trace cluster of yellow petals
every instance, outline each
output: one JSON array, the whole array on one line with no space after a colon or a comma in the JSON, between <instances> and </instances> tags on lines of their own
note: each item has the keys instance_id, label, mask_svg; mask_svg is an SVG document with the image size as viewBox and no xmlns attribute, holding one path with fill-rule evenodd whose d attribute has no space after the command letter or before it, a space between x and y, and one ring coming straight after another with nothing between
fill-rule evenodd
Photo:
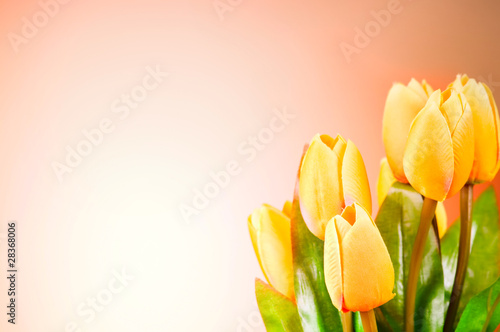
<instances>
[{"instance_id":1,"label":"cluster of yellow petals","mask_svg":"<svg viewBox=\"0 0 500 332\"><path fill-rule=\"evenodd\" d=\"M440 237L445 233L447 226L447 216L442 201L458 192L467 183L476 183L492 180L500 167L500 139L498 110L490 90L486 85L464 75L460 75L445 91L434 90L424 81L420 83L412 79L408 85L397 83L390 89L386 102L383 121L383 139L387 157L382 160L377 186L378 202L380 207L394 182L408 183L423 196L438 201L436 213ZM370 190L365 166L361 155L354 143L339 136L318 135L314 136L303 157L299 172L298 195L301 213L308 228L317 237L325 241L324 254L325 282L333 304L341 311L368 311L385 303L394 297L394 269L386 246L371 215L372 207ZM288 201L282 211L265 204L254 211L247 222L255 252L262 270L269 284L288 298L295 300L294 287L290 213L292 204Z\"/></svg>"},{"instance_id":2,"label":"cluster of yellow petals","mask_svg":"<svg viewBox=\"0 0 500 332\"><path fill-rule=\"evenodd\" d=\"M410 184L423 195L434 200L441 201L456 194L466 183L477 183L492 180L500 167L499 118L497 108L490 90L486 85L464 75L460 75L445 91L434 90L424 81L420 83L412 79L407 86L397 82L390 90L386 102L383 120L383 137L388 163L397 181Z\"/></svg>"}]
</instances>

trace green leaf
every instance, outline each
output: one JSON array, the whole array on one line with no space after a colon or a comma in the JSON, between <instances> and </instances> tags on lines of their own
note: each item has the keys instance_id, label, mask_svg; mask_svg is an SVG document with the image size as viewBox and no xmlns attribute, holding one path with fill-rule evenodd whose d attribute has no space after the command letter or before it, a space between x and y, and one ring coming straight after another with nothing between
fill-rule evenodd
<instances>
[{"instance_id":1,"label":"green leaf","mask_svg":"<svg viewBox=\"0 0 500 332\"><path fill-rule=\"evenodd\" d=\"M472 218L471 251L469 259L468 268L464 283L457 316L457 323L466 305L472 297L488 287L500 276L500 244L499 239L500 235L499 218L499 213L494 188L490 187L480 195L473 205ZM442 257L445 280L445 290L446 308L450 298L455 276L458 254L458 248L460 228L460 222L456 221L446 232L441 242L442 248Z\"/></svg>"},{"instance_id":2,"label":"green leaf","mask_svg":"<svg viewBox=\"0 0 500 332\"><path fill-rule=\"evenodd\" d=\"M458 332L476 331L493 332L500 324L500 278L493 285L486 289L476 296L472 298L470 302L466 306L456 330Z\"/></svg>"},{"instance_id":3,"label":"green leaf","mask_svg":"<svg viewBox=\"0 0 500 332\"><path fill-rule=\"evenodd\" d=\"M298 194L294 197L291 221L292 249L293 255L295 292L298 310L301 318L302 325L305 331L316 331L320 332L327 331L341 331L342 328L339 311L333 306L326 287L324 273L324 263L323 258L324 252L324 241L320 240L310 232L305 223L301 214Z\"/></svg>"},{"instance_id":4,"label":"green leaf","mask_svg":"<svg viewBox=\"0 0 500 332\"><path fill-rule=\"evenodd\" d=\"M255 286L258 305L265 325L268 332L303 332L298 313L295 303L259 279L256 279Z\"/></svg>"},{"instance_id":5,"label":"green leaf","mask_svg":"<svg viewBox=\"0 0 500 332\"><path fill-rule=\"evenodd\" d=\"M405 331L405 299L412 249L420 221L420 217L423 201L422 196L408 185L396 183L391 189L380 209L376 219L376 223L387 247L395 270L395 298L376 310L378 324L380 331ZM425 247L416 296L414 323L416 331L442 331L444 320L444 280L437 239L431 226Z\"/></svg>"}]
</instances>

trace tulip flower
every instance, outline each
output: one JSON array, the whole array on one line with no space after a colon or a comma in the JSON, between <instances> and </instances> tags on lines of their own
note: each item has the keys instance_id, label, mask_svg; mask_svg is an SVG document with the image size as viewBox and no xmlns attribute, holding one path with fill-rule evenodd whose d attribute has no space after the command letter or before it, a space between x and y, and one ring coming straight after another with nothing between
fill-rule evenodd
<instances>
[{"instance_id":1,"label":"tulip flower","mask_svg":"<svg viewBox=\"0 0 500 332\"><path fill-rule=\"evenodd\" d=\"M413 78L407 86L400 83L395 83L390 90L386 100L383 119L383 140L388 161L394 175L399 182L408 183L403 167L403 160L409 129L414 119L419 112L425 105L433 89L424 81L420 83Z\"/></svg>"},{"instance_id":2,"label":"tulip flower","mask_svg":"<svg viewBox=\"0 0 500 332\"><path fill-rule=\"evenodd\" d=\"M326 231L324 255L325 281L333 305L344 312L349 311L356 311L367 312L391 300L396 295L392 293L394 286L394 269L387 249L378 229L368 212L355 202L353 205L346 207L342 214L334 217L328 224Z\"/></svg>"},{"instance_id":3,"label":"tulip flower","mask_svg":"<svg viewBox=\"0 0 500 332\"><path fill-rule=\"evenodd\" d=\"M312 140L304 156L300 169L299 188L300 208L305 221L310 231L318 238L324 239L326 226L333 217L342 213L345 207L354 203L358 203L371 213L371 197L366 169L360 153L356 146L350 140L346 142L343 137L339 135L334 139L327 135L317 134Z\"/></svg>"},{"instance_id":4,"label":"tulip flower","mask_svg":"<svg viewBox=\"0 0 500 332\"><path fill-rule=\"evenodd\" d=\"M410 184L420 193L424 196L437 201L442 201L458 192L466 184L471 171L474 159L474 128L471 109L464 95L450 88L442 92L437 89L429 98L427 103L415 118L409 131L403 161L404 172Z\"/></svg>"},{"instance_id":5,"label":"tulip flower","mask_svg":"<svg viewBox=\"0 0 500 332\"><path fill-rule=\"evenodd\" d=\"M387 158L383 158L381 162L380 172L377 183L377 188L378 202L379 206L381 206L393 184L397 181L392 172L387 160ZM438 227L439 237L442 238L447 230L447 214L443 202L438 202L437 205L435 214L436 214L437 225Z\"/></svg>"},{"instance_id":6,"label":"tulip flower","mask_svg":"<svg viewBox=\"0 0 500 332\"><path fill-rule=\"evenodd\" d=\"M457 266L452 291L453 296L450 301L443 330L447 332L453 330L456 317L458 310L469 259L472 227L472 211L473 189L474 184L493 180L500 166L500 155L499 148L500 142L498 126L500 122L497 107L491 92L487 85L468 78L467 75L458 75L456 79L450 86L460 92L466 97L472 112L474 131L474 162L467 183L461 191L460 204L460 235Z\"/></svg>"},{"instance_id":7,"label":"tulip flower","mask_svg":"<svg viewBox=\"0 0 500 332\"><path fill-rule=\"evenodd\" d=\"M446 198L452 196L466 186L474 162L474 128L472 112L465 96L452 88L443 91L437 90L430 95L425 105L414 118L408 132L403 157L403 171L409 183L421 194L425 197L422 208L421 219L415 240L410 263L410 269L408 278L405 314L407 331L414 332L413 320L418 274L422 260L425 241L437 206L437 201L442 201ZM386 141L386 149L392 142Z\"/></svg>"},{"instance_id":8,"label":"tulip flower","mask_svg":"<svg viewBox=\"0 0 500 332\"><path fill-rule=\"evenodd\" d=\"M492 181L500 167L500 132L499 127L500 123L498 111L496 104L490 89L486 84L478 82L474 79L469 79L467 75L458 75L456 79L450 86L465 95L472 111L474 126L474 137L475 151L474 162L468 182L472 184Z\"/></svg>"},{"instance_id":9,"label":"tulip flower","mask_svg":"<svg viewBox=\"0 0 500 332\"><path fill-rule=\"evenodd\" d=\"M287 202L283 212L271 206L265 204L255 210L248 220L248 226L253 246L262 271L268 283L281 293L292 300L295 300L294 290L293 265L291 238L291 225L289 213L291 209L291 203Z\"/></svg>"}]
</instances>

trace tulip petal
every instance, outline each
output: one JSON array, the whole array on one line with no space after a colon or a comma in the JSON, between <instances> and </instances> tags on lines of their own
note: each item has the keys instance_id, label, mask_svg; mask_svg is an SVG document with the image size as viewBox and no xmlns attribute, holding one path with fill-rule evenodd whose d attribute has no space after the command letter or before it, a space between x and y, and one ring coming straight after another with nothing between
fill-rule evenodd
<instances>
[{"instance_id":1,"label":"tulip petal","mask_svg":"<svg viewBox=\"0 0 500 332\"><path fill-rule=\"evenodd\" d=\"M353 142L349 140L345 152L342 165L342 181L345 206L357 203L361 205L371 213L372 209L371 200L371 196L367 173L361 154Z\"/></svg>"},{"instance_id":2,"label":"tulip petal","mask_svg":"<svg viewBox=\"0 0 500 332\"><path fill-rule=\"evenodd\" d=\"M344 286L344 301L346 309L353 311L368 311L389 301L394 297L393 291L394 283L394 269L388 251L378 230L371 218L364 209L356 207L357 214L355 223L342 241L342 266Z\"/></svg>"},{"instance_id":3,"label":"tulip petal","mask_svg":"<svg viewBox=\"0 0 500 332\"><path fill-rule=\"evenodd\" d=\"M424 99L427 99L430 94L432 93L432 89L427 83L424 79L421 85L416 79L412 78L408 84L407 87L420 96Z\"/></svg>"},{"instance_id":4,"label":"tulip petal","mask_svg":"<svg viewBox=\"0 0 500 332\"><path fill-rule=\"evenodd\" d=\"M324 259L325 281L327 289L331 299L332 303L338 310L342 310L343 306L343 291L342 268L341 250L340 243L340 238L338 234L336 219L341 218L340 216L337 216L328 223L325 234Z\"/></svg>"},{"instance_id":5,"label":"tulip petal","mask_svg":"<svg viewBox=\"0 0 500 332\"><path fill-rule=\"evenodd\" d=\"M435 213L438 226L438 229L439 237L442 238L446 232L448 225L446 209L445 208L443 202L438 202Z\"/></svg>"},{"instance_id":6,"label":"tulip petal","mask_svg":"<svg viewBox=\"0 0 500 332\"><path fill-rule=\"evenodd\" d=\"M326 225L335 215L340 214L343 208L343 197L340 174L342 158L347 145L343 138L339 136L334 140L325 135L322 136L316 135L313 139L305 155L301 166L299 184L300 207L305 221L310 231L320 239L324 239Z\"/></svg>"},{"instance_id":7,"label":"tulip petal","mask_svg":"<svg viewBox=\"0 0 500 332\"><path fill-rule=\"evenodd\" d=\"M354 205L354 204L347 206L343 211L341 215L344 220L348 222L352 227L356 221L356 211Z\"/></svg>"},{"instance_id":8,"label":"tulip petal","mask_svg":"<svg viewBox=\"0 0 500 332\"><path fill-rule=\"evenodd\" d=\"M265 205L252 215L251 222L255 230L257 251L256 252L264 274L269 283L278 291L293 300L294 296L293 269L290 220L287 216L277 209L273 207ZM252 241L255 236L250 230Z\"/></svg>"},{"instance_id":9,"label":"tulip petal","mask_svg":"<svg viewBox=\"0 0 500 332\"><path fill-rule=\"evenodd\" d=\"M496 140L497 152L497 164L495 168L488 178L492 180L496 175L500 168L500 132L499 128L500 124L500 120L497 106L491 91L489 87L485 84L483 82L483 85L488 94L492 110L493 110L495 122L495 129L497 134L496 136L497 142Z\"/></svg>"},{"instance_id":10,"label":"tulip petal","mask_svg":"<svg viewBox=\"0 0 500 332\"><path fill-rule=\"evenodd\" d=\"M337 216L334 218L335 224L336 222L337 233L340 240L339 242L341 243L343 239L352 227L352 224L342 216Z\"/></svg>"},{"instance_id":11,"label":"tulip petal","mask_svg":"<svg viewBox=\"0 0 500 332\"><path fill-rule=\"evenodd\" d=\"M471 108L473 116L475 141L475 158L473 167L469 181L474 182L491 181L498 162L498 135L495 122L496 115L489 99L488 93L484 85L478 83L473 79L468 79L463 87L463 91Z\"/></svg>"},{"instance_id":12,"label":"tulip petal","mask_svg":"<svg viewBox=\"0 0 500 332\"><path fill-rule=\"evenodd\" d=\"M383 140L388 161L395 177L401 182L408 183L407 179L404 173L403 164L403 158L409 129L413 120L420 110L425 106L427 99L424 93L415 88L412 80L409 85L411 88L399 83L394 84L389 92L386 100L383 118Z\"/></svg>"},{"instance_id":13,"label":"tulip petal","mask_svg":"<svg viewBox=\"0 0 500 332\"><path fill-rule=\"evenodd\" d=\"M474 158L474 129L473 118L471 110L463 95L460 96L461 101L459 106L462 110L462 101L463 103L463 113L457 121L455 126L451 133L453 143L454 165L454 174L452 183L447 196L450 197L457 193L465 185L469 178L473 166Z\"/></svg>"},{"instance_id":14,"label":"tulip petal","mask_svg":"<svg viewBox=\"0 0 500 332\"><path fill-rule=\"evenodd\" d=\"M454 160L453 151L453 144L447 122L436 104L432 102L426 105L417 116L412 124L409 134L403 162L405 173L410 183L420 194L438 201L444 200L450 188L453 177Z\"/></svg>"},{"instance_id":15,"label":"tulip petal","mask_svg":"<svg viewBox=\"0 0 500 332\"><path fill-rule=\"evenodd\" d=\"M379 176L377 182L377 194L378 202L379 206L381 206L391 187L393 183L397 181L393 174L391 169L388 163L387 158L383 158L381 161Z\"/></svg>"},{"instance_id":16,"label":"tulip petal","mask_svg":"<svg viewBox=\"0 0 500 332\"><path fill-rule=\"evenodd\" d=\"M448 126L451 132L453 133L463 113L463 107L461 99L456 91L451 88L449 88L442 93L444 101L441 105L440 108L448 123Z\"/></svg>"},{"instance_id":17,"label":"tulip petal","mask_svg":"<svg viewBox=\"0 0 500 332\"><path fill-rule=\"evenodd\" d=\"M284 204L282 211L287 217L291 218L291 215L293 206L292 202L287 200Z\"/></svg>"},{"instance_id":18,"label":"tulip petal","mask_svg":"<svg viewBox=\"0 0 500 332\"><path fill-rule=\"evenodd\" d=\"M269 279L264 271L260 255L260 250L258 246L258 238L257 229L254 225L254 223L258 224L257 228L260 228L260 221L255 221L261 217L257 217L258 213L256 212L257 210L248 218L248 226L249 232L251 239L253 248L258 261L260 267L268 283L270 284Z\"/></svg>"}]
</instances>

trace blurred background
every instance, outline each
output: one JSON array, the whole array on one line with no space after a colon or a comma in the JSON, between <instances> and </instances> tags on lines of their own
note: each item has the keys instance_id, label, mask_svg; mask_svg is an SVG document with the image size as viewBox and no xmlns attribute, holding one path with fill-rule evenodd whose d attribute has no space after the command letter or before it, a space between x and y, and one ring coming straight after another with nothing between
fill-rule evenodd
<instances>
[{"instance_id":1,"label":"blurred background","mask_svg":"<svg viewBox=\"0 0 500 332\"><path fill-rule=\"evenodd\" d=\"M406 0L354 1L340 0L283 1L245 0L44 0L0 1L0 160L0 254L5 258L7 222L18 222L18 268L17 325L7 324L5 313L0 321L1 331L233 331L242 332L265 331L254 298L254 277L263 278L248 235L247 216L264 201L278 207L291 198L302 148L316 133L341 134L355 142L364 157L374 198L380 161L384 154L381 135L382 112L387 93L394 82L425 79L435 88L443 88L461 72L486 82L500 99L499 1ZM457 196L446 202L450 221L458 217ZM7 279L0 280L0 304L7 305ZM8 269L2 258L0 270ZM498 177L493 184L500 189Z\"/></svg>"}]
</instances>

